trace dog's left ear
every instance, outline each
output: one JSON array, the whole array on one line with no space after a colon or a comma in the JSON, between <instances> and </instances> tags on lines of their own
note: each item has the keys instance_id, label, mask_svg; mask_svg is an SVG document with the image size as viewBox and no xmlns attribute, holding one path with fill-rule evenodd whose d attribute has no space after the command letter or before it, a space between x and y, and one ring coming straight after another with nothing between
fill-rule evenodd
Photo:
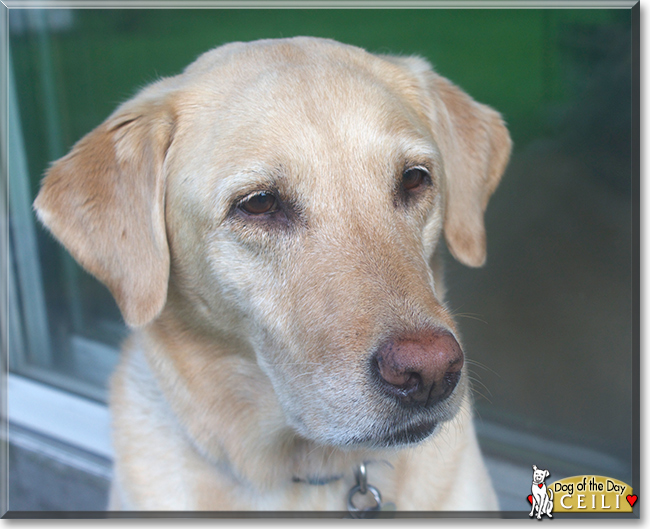
<instances>
[{"instance_id":1,"label":"dog's left ear","mask_svg":"<svg viewBox=\"0 0 650 529\"><path fill-rule=\"evenodd\" d=\"M483 265L486 259L486 239L484 215L489 199L500 181L509 160L511 149L511 139L500 115L490 107L477 103L462 91L441 76L433 79L436 93L442 101L446 110L439 113L443 132L437 139L442 153L446 177L446 208L444 229L446 241L454 257L465 265L476 267Z\"/></svg>"},{"instance_id":2,"label":"dog's left ear","mask_svg":"<svg viewBox=\"0 0 650 529\"><path fill-rule=\"evenodd\" d=\"M444 231L448 247L456 259L466 265L474 267L482 266L486 259L486 237L484 223L484 214L489 199L496 188L505 170L510 156L512 144L508 131L499 113L487 106L476 102L464 92L447 80L434 72L426 61L417 57L396 58L383 57L392 62L408 68L416 77L425 94L417 103L429 120L434 138L442 154L445 176L445 190L446 207Z\"/></svg>"},{"instance_id":3,"label":"dog's left ear","mask_svg":"<svg viewBox=\"0 0 650 529\"><path fill-rule=\"evenodd\" d=\"M54 163L44 180L34 206L41 221L69 251L79 263L108 287L116 300L127 324L137 326L147 323L161 311L166 301L170 261L164 217L164 191L165 187L164 160L173 135L174 117L166 84L168 79L152 85L123 105L102 124L79 141L67 155Z\"/></svg>"}]
</instances>

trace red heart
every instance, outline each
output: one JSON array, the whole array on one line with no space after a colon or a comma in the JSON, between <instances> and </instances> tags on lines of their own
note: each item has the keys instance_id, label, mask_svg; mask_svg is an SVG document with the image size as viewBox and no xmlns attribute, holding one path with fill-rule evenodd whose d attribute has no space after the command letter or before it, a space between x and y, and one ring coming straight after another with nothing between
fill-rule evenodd
<instances>
[{"instance_id":1,"label":"red heart","mask_svg":"<svg viewBox=\"0 0 650 529\"><path fill-rule=\"evenodd\" d=\"M531 504L533 503L533 499L532 495L528 495L527 500L528 498L528 500Z\"/></svg>"},{"instance_id":2,"label":"red heart","mask_svg":"<svg viewBox=\"0 0 650 529\"><path fill-rule=\"evenodd\" d=\"M636 495L627 495L626 498L631 507L635 504L638 498L639 497L635 494Z\"/></svg>"},{"instance_id":3,"label":"red heart","mask_svg":"<svg viewBox=\"0 0 650 529\"><path fill-rule=\"evenodd\" d=\"M537 485L539 486L537 487L542 488L543 484L544 483L541 483Z\"/></svg>"}]
</instances>

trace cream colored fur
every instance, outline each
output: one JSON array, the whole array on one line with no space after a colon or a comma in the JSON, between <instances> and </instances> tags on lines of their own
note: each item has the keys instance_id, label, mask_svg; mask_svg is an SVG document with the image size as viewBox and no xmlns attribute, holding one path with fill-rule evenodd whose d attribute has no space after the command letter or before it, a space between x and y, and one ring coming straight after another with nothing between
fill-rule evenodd
<instances>
[{"instance_id":1,"label":"cream colored fur","mask_svg":"<svg viewBox=\"0 0 650 529\"><path fill-rule=\"evenodd\" d=\"M511 141L498 113L470 98L417 58L383 57L325 39L297 38L230 44L204 54L180 75L155 82L122 106L51 168L34 205L41 220L82 265L109 287L133 333L124 348L122 361L112 380L110 404L113 416L115 475L110 508L165 510L344 510L355 466L367 460L369 480L400 510L490 510L498 505L480 453L472 422L471 401L466 372L452 395L435 409L437 429L429 438L415 445L387 446L381 439L412 419L378 391L367 374L371 351L393 334L436 326L457 335L456 325L446 307L437 250L443 233L453 256L470 267L485 261L484 209L507 164ZM282 213L268 217L242 214L241 203L258 192L272 192L282 199ZM406 200L399 197L402 173L410 167L424 167L431 181ZM338 477L327 485L309 485L304 480Z\"/></svg>"}]
</instances>

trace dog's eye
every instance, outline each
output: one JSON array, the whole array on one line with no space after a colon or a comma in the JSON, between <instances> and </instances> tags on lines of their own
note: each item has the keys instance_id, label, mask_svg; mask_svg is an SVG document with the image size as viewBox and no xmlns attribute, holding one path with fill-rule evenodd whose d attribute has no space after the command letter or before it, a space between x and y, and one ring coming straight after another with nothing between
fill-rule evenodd
<instances>
[{"instance_id":1,"label":"dog's eye","mask_svg":"<svg viewBox=\"0 0 650 529\"><path fill-rule=\"evenodd\" d=\"M423 185L428 178L428 172L421 168L412 168L407 170L403 173L402 180L402 184L404 188L408 191L413 190Z\"/></svg>"},{"instance_id":2,"label":"dog's eye","mask_svg":"<svg viewBox=\"0 0 650 529\"><path fill-rule=\"evenodd\" d=\"M278 209L278 200L273 194L266 192L261 192L250 197L244 200L239 204L239 208L251 215L261 215L267 213L272 213Z\"/></svg>"}]
</instances>

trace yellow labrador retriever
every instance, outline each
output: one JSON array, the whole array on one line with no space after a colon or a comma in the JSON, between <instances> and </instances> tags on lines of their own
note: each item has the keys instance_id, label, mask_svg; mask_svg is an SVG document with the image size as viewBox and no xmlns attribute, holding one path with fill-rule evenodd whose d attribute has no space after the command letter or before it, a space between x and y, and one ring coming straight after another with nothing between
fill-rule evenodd
<instances>
[{"instance_id":1,"label":"yellow labrador retriever","mask_svg":"<svg viewBox=\"0 0 650 529\"><path fill-rule=\"evenodd\" d=\"M110 508L134 510L372 510L390 504L399 510L496 510L496 497L476 442L464 357L453 318L445 305L438 251L442 233L452 254L465 265L482 266L486 253L483 213L507 163L512 142L499 114L474 100L438 74L422 59L372 55L361 49L320 38L298 38L229 44L206 53L179 75L153 83L119 108L50 169L34 205L40 219L84 267L109 287L134 335L124 345L122 362L112 381L110 404L114 421L115 473Z\"/></svg>"}]
</instances>

